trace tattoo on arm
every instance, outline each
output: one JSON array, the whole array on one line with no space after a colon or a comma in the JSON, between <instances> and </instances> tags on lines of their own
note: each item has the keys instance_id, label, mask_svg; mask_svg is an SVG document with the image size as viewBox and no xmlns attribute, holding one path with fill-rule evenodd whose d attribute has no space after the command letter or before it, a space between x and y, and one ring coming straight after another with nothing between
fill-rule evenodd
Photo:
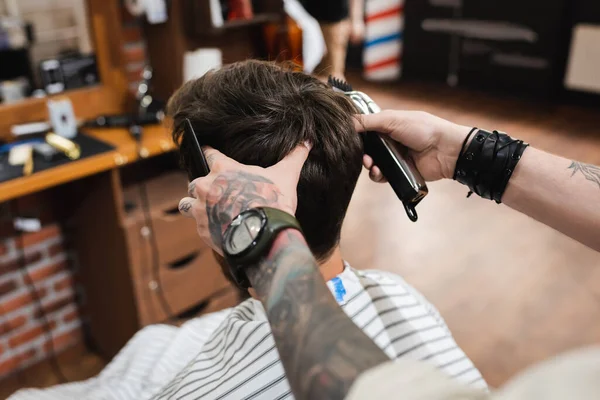
<instances>
[{"instance_id":1,"label":"tattoo on arm","mask_svg":"<svg viewBox=\"0 0 600 400\"><path fill-rule=\"evenodd\" d=\"M353 383L362 372L389 360L383 351L353 323L336 302L323 279L313 256L299 231L288 230L278 235L269 254L262 263L247 271L248 277L266 309L278 350L287 376L295 396L299 399L343 399ZM209 229L213 242L221 247L222 234L233 218L243 211L255 206L277 206L282 201L281 194L273 182L261 176L242 172L228 172L217 177L213 182L206 199Z\"/></svg>"},{"instance_id":2,"label":"tattoo on arm","mask_svg":"<svg viewBox=\"0 0 600 400\"><path fill-rule=\"evenodd\" d=\"M572 164L567 169L573 169L573 172L571 176L574 176L577 172L581 172L585 178L589 181L594 182L600 187L600 167L588 164L581 163L576 161L572 161Z\"/></svg>"},{"instance_id":3,"label":"tattoo on arm","mask_svg":"<svg viewBox=\"0 0 600 400\"><path fill-rule=\"evenodd\" d=\"M362 372L389 360L383 351L353 323L335 301L320 273L313 256L300 233L289 229L278 236L268 257L258 266L247 271L249 279L265 307L282 362L294 394L299 399L344 399L353 383Z\"/></svg>"},{"instance_id":4,"label":"tattoo on arm","mask_svg":"<svg viewBox=\"0 0 600 400\"><path fill-rule=\"evenodd\" d=\"M255 206L270 206L278 204L280 193L273 182L261 176L243 172L228 172L218 176L212 184L211 188L206 200L206 208L208 216L209 229L212 241L219 247L221 247L222 236L229 223L238 215L242 212Z\"/></svg>"}]
</instances>

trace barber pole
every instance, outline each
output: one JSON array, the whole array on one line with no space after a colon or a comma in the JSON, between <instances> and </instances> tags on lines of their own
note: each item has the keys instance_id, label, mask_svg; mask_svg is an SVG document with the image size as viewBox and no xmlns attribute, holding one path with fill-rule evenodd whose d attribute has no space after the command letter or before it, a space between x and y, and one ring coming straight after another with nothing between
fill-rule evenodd
<instances>
[{"instance_id":1,"label":"barber pole","mask_svg":"<svg viewBox=\"0 0 600 400\"><path fill-rule=\"evenodd\" d=\"M399 78L401 73L401 65L404 19L404 0L366 0L366 16L365 43L363 56L364 76L367 80L378 81L392 80Z\"/></svg>"}]
</instances>

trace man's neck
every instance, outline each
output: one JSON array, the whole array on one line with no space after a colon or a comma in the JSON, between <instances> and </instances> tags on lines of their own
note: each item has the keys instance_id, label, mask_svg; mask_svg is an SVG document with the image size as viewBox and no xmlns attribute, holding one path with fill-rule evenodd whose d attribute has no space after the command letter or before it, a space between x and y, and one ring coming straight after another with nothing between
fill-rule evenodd
<instances>
[{"instance_id":1,"label":"man's neck","mask_svg":"<svg viewBox=\"0 0 600 400\"><path fill-rule=\"evenodd\" d=\"M323 262L319 264L319 269L325 281L329 281L344 271L344 264L343 260L339 246L337 246L329 258Z\"/></svg>"}]
</instances>

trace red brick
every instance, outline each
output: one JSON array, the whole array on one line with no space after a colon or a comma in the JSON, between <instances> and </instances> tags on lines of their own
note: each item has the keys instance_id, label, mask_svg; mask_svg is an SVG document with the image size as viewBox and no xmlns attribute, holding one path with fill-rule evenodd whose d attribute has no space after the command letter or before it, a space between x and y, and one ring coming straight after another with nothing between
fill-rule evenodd
<instances>
[{"instance_id":1,"label":"red brick","mask_svg":"<svg viewBox=\"0 0 600 400\"><path fill-rule=\"evenodd\" d=\"M8 343L11 348L14 348L31 341L39 337L44 334L44 328L41 326L36 326L18 334L8 339Z\"/></svg>"},{"instance_id":2,"label":"red brick","mask_svg":"<svg viewBox=\"0 0 600 400\"><path fill-rule=\"evenodd\" d=\"M31 359L35 356L37 352L36 349L30 349L18 355L19 358L21 363L25 362Z\"/></svg>"},{"instance_id":3,"label":"red brick","mask_svg":"<svg viewBox=\"0 0 600 400\"><path fill-rule=\"evenodd\" d=\"M73 276L67 276L55 282L54 287L56 291L61 291L67 288L70 288L74 286Z\"/></svg>"},{"instance_id":4,"label":"red brick","mask_svg":"<svg viewBox=\"0 0 600 400\"><path fill-rule=\"evenodd\" d=\"M10 272L17 271L21 265L29 265L38 262L42 257L41 253L38 251L30 253L25 255L25 259L21 260L21 256L16 257L15 259L11 259L10 261L0 262L0 275ZM24 264L20 264L23 262L24 261Z\"/></svg>"},{"instance_id":5,"label":"red brick","mask_svg":"<svg viewBox=\"0 0 600 400\"><path fill-rule=\"evenodd\" d=\"M82 340L82 333L80 327L73 330L53 337L52 341L55 351L59 351L71 345L74 345ZM50 342L46 341L43 346L43 349L46 353L50 351Z\"/></svg>"},{"instance_id":6,"label":"red brick","mask_svg":"<svg viewBox=\"0 0 600 400\"><path fill-rule=\"evenodd\" d=\"M79 311L76 309L75 309L66 314L63 318L64 322L67 323L71 322L75 320L79 319Z\"/></svg>"},{"instance_id":7,"label":"red brick","mask_svg":"<svg viewBox=\"0 0 600 400\"><path fill-rule=\"evenodd\" d=\"M42 254L38 251L34 252L28 253L25 255L25 264L28 265L35 263L41 260L42 256Z\"/></svg>"},{"instance_id":8,"label":"red brick","mask_svg":"<svg viewBox=\"0 0 600 400\"><path fill-rule=\"evenodd\" d=\"M15 289L16 289L17 286L15 282L16 281L10 280L3 283L0 283L0 296L2 296L9 293Z\"/></svg>"},{"instance_id":9,"label":"red brick","mask_svg":"<svg viewBox=\"0 0 600 400\"><path fill-rule=\"evenodd\" d=\"M33 299L32 295L28 292L21 295L15 297L10 300L3 302L0 306L4 313L9 313L31 303ZM47 292L45 288L41 288L36 291L40 299L44 298Z\"/></svg>"},{"instance_id":10,"label":"red brick","mask_svg":"<svg viewBox=\"0 0 600 400\"><path fill-rule=\"evenodd\" d=\"M19 266L17 261L16 260L12 260L10 261L0 262L0 275L1 275L18 270Z\"/></svg>"},{"instance_id":11,"label":"red brick","mask_svg":"<svg viewBox=\"0 0 600 400\"><path fill-rule=\"evenodd\" d=\"M25 233L21 238L22 239L16 241L17 245L25 247L28 247L41 242L61 235L60 227L56 224L52 224L44 227L38 232Z\"/></svg>"},{"instance_id":12,"label":"red brick","mask_svg":"<svg viewBox=\"0 0 600 400\"><path fill-rule=\"evenodd\" d=\"M41 318L42 313L47 314L55 312L73 303L75 299L73 294L64 297L50 302L42 306L42 310L38 309L35 310L34 315L35 318Z\"/></svg>"},{"instance_id":13,"label":"red brick","mask_svg":"<svg viewBox=\"0 0 600 400\"><path fill-rule=\"evenodd\" d=\"M122 34L122 38L124 43L139 42L143 40L142 32L140 27L136 25L128 25L123 27Z\"/></svg>"},{"instance_id":14,"label":"red brick","mask_svg":"<svg viewBox=\"0 0 600 400\"><path fill-rule=\"evenodd\" d=\"M132 47L124 49L124 55L126 63L137 63L144 62L146 58L146 53L144 48L140 46L134 46L136 47Z\"/></svg>"},{"instance_id":15,"label":"red brick","mask_svg":"<svg viewBox=\"0 0 600 400\"><path fill-rule=\"evenodd\" d=\"M1 362L0 363L0 377L1 377L10 373L17 368L20 362L20 357L17 355L14 356Z\"/></svg>"},{"instance_id":16,"label":"red brick","mask_svg":"<svg viewBox=\"0 0 600 400\"><path fill-rule=\"evenodd\" d=\"M62 243L57 243L52 245L51 245L48 250L50 258L51 257L53 257L58 254L66 252Z\"/></svg>"},{"instance_id":17,"label":"red brick","mask_svg":"<svg viewBox=\"0 0 600 400\"><path fill-rule=\"evenodd\" d=\"M8 250L6 241L2 241L1 243L0 241L0 256L2 256L6 254Z\"/></svg>"},{"instance_id":18,"label":"red brick","mask_svg":"<svg viewBox=\"0 0 600 400\"><path fill-rule=\"evenodd\" d=\"M36 349L30 349L20 354L16 354L12 357L4 361L0 362L0 377L8 374L16 370L20 364L34 358L37 352Z\"/></svg>"},{"instance_id":19,"label":"red brick","mask_svg":"<svg viewBox=\"0 0 600 400\"><path fill-rule=\"evenodd\" d=\"M0 324L0 335L3 335L20 327L24 325L26 321L26 317L21 315L5 322L5 323Z\"/></svg>"},{"instance_id":20,"label":"red brick","mask_svg":"<svg viewBox=\"0 0 600 400\"><path fill-rule=\"evenodd\" d=\"M30 304L32 301L32 297L28 292L23 294L15 297L10 300L6 301L2 303L1 307L5 313L8 313L26 305Z\"/></svg>"},{"instance_id":21,"label":"red brick","mask_svg":"<svg viewBox=\"0 0 600 400\"><path fill-rule=\"evenodd\" d=\"M43 267L32 272L30 274L31 279L35 282L37 282L50 276L54 275L67 269L67 261L62 261Z\"/></svg>"}]
</instances>

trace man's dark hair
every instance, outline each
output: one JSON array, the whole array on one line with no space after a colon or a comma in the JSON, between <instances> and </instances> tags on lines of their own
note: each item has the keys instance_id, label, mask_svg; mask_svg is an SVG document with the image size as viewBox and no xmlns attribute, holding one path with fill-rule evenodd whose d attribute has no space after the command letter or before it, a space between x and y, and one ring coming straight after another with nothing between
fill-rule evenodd
<instances>
[{"instance_id":1,"label":"man's dark hair","mask_svg":"<svg viewBox=\"0 0 600 400\"><path fill-rule=\"evenodd\" d=\"M259 61L246 61L229 65L183 85L169 100L168 113L173 118L173 140L180 144L186 118L190 119L201 145L209 145L241 163L269 167L280 161L298 145L307 141L312 144L312 149L302 170L298 186L298 205L296 215L308 244L316 258L323 262L339 242L342 223L360 172L363 150L361 140L354 128L352 116L356 111L348 99L317 79L298 71L292 66ZM181 155L186 170L186 151L182 147Z\"/></svg>"}]
</instances>

